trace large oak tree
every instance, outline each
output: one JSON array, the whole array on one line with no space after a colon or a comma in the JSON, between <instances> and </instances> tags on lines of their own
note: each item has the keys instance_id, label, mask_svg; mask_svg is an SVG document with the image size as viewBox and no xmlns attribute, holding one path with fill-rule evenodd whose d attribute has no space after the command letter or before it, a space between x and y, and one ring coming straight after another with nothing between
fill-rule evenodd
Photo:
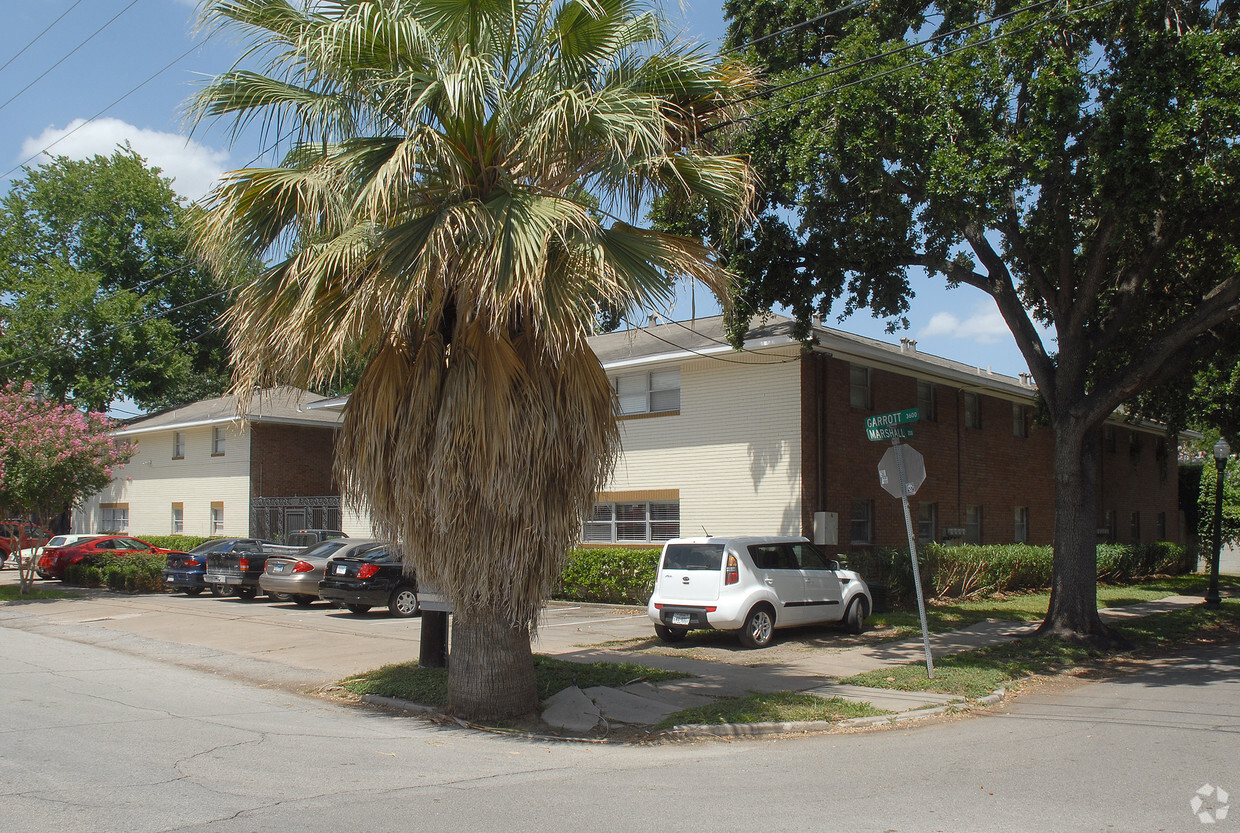
<instances>
[{"instance_id":1,"label":"large oak tree","mask_svg":"<svg viewBox=\"0 0 1240 833\"><path fill-rule=\"evenodd\" d=\"M829 313L835 300L899 320L919 278L975 286L992 296L1036 380L1054 434L1055 520L1053 589L1043 633L1079 638L1107 638L1096 609L1097 483L1100 425L1137 393L1187 374L1232 338L1225 326L1240 313L1240 42L1235 3L1186 0L991 2L984 0L843 2L839 0L728 0L729 41L769 70L767 90L742 140L762 178L759 231L728 251L745 278L735 319L780 303L791 307L806 334L813 312ZM709 231L710 217L662 211L669 224ZM1054 341L1043 341L1037 323L1052 329ZM779 31L815 17L813 25Z\"/></svg>"}]
</instances>

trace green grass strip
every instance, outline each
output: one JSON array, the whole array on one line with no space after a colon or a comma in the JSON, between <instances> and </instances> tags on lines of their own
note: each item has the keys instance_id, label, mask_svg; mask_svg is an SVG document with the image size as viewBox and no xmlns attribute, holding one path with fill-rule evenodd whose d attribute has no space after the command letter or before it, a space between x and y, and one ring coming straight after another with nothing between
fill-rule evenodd
<instances>
[{"instance_id":1,"label":"green grass strip","mask_svg":"<svg viewBox=\"0 0 1240 833\"><path fill-rule=\"evenodd\" d=\"M863 702L852 701L837 697L825 698L810 694L790 692L756 694L737 698L721 698L711 703L678 712L663 720L656 728L666 728L677 725L741 724L774 722L825 721L834 722L850 718L881 715L890 713Z\"/></svg>"},{"instance_id":2,"label":"green grass strip","mask_svg":"<svg viewBox=\"0 0 1240 833\"><path fill-rule=\"evenodd\" d=\"M680 672L661 670L629 663L578 663L536 655L534 659L536 684L541 701L574 684L583 689L595 686L620 687L633 682L678 679L688 676ZM422 705L442 708L448 705L447 682L447 668L421 668L416 661L386 666L345 679L339 685L358 695L367 694L397 698Z\"/></svg>"},{"instance_id":3,"label":"green grass strip","mask_svg":"<svg viewBox=\"0 0 1240 833\"><path fill-rule=\"evenodd\" d=\"M50 600L69 598L77 598L78 594L38 587L33 587L28 593L20 594L18 585L0 585L0 601Z\"/></svg>"},{"instance_id":4,"label":"green grass strip","mask_svg":"<svg viewBox=\"0 0 1240 833\"><path fill-rule=\"evenodd\" d=\"M996 689L1009 687L1030 676L1051 674L1100 660L1112 655L1091 647L1045 638L1022 638L1014 641L935 659L935 680L927 679L925 665L918 663L877 670L840 680L847 684L911 691L927 691L975 698L987 695ZM1134 650L1155 649L1240 635L1240 600L1228 599L1218 611L1196 606L1168 613L1159 613L1111 625L1112 631L1132 644Z\"/></svg>"}]
</instances>

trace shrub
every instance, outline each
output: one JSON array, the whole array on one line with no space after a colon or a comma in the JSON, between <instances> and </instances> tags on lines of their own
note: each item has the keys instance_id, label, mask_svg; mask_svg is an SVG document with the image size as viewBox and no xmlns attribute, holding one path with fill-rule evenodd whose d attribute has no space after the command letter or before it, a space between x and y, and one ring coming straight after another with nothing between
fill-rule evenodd
<instances>
[{"instance_id":1,"label":"shrub","mask_svg":"<svg viewBox=\"0 0 1240 833\"><path fill-rule=\"evenodd\" d=\"M211 539L207 537L186 535L136 535L137 538L157 547L187 552Z\"/></svg>"},{"instance_id":2,"label":"shrub","mask_svg":"<svg viewBox=\"0 0 1240 833\"><path fill-rule=\"evenodd\" d=\"M66 569L64 583L92 587L105 586L113 590L124 592L162 592L161 574L166 562L165 556L155 554L126 556L97 554L88 557Z\"/></svg>"},{"instance_id":3,"label":"shrub","mask_svg":"<svg viewBox=\"0 0 1240 833\"><path fill-rule=\"evenodd\" d=\"M997 593L1041 590L1050 587L1054 548L1019 544L1001 545L958 545L929 544L918 549L924 595L931 598L987 596ZM1191 571L1195 555L1184 547L1165 542L1138 545L1102 544L1097 549L1099 583L1122 583L1158 575ZM877 606L883 596L892 605L909 605L915 601L911 562L907 549L877 549L843 556L849 567L860 573L875 592Z\"/></svg>"},{"instance_id":4,"label":"shrub","mask_svg":"<svg viewBox=\"0 0 1240 833\"><path fill-rule=\"evenodd\" d=\"M661 548L591 547L579 547L571 550L560 575L558 585L554 592L555 597L566 600L620 604L645 605L652 592Z\"/></svg>"}]
</instances>

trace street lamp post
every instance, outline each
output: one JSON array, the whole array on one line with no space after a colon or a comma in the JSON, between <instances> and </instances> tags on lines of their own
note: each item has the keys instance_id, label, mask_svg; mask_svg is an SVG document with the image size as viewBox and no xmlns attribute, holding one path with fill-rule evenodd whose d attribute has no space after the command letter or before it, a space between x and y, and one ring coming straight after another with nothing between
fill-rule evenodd
<instances>
[{"instance_id":1,"label":"street lamp post","mask_svg":"<svg viewBox=\"0 0 1240 833\"><path fill-rule=\"evenodd\" d=\"M1224 486L1224 473L1231 450L1229 445L1223 437L1213 447L1212 451L1216 464L1217 475L1214 518L1210 582L1204 598L1204 605L1209 608L1219 608L1221 604L1218 582L1222 536L1222 506Z\"/></svg>"}]
</instances>

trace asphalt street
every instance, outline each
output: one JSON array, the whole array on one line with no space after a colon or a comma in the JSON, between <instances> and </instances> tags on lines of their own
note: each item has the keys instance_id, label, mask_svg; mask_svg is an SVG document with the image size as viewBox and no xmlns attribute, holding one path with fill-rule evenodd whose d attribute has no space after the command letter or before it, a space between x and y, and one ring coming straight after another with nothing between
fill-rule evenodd
<instances>
[{"instance_id":1,"label":"asphalt street","mask_svg":"<svg viewBox=\"0 0 1240 833\"><path fill-rule=\"evenodd\" d=\"M1023 697L1004 707L901 729L761 740L681 742L644 746L532 741L432 724L420 719L339 705L148 657L7 626L0 629L0 806L6 829L49 833L179 831L597 831L634 830L911 831L1240 830L1240 812L1205 827L1190 804L1202 787L1212 788L1200 811L1219 814L1217 786L1240 798L1240 647L1226 647L1140 668L1118 679Z\"/></svg>"}]
</instances>

